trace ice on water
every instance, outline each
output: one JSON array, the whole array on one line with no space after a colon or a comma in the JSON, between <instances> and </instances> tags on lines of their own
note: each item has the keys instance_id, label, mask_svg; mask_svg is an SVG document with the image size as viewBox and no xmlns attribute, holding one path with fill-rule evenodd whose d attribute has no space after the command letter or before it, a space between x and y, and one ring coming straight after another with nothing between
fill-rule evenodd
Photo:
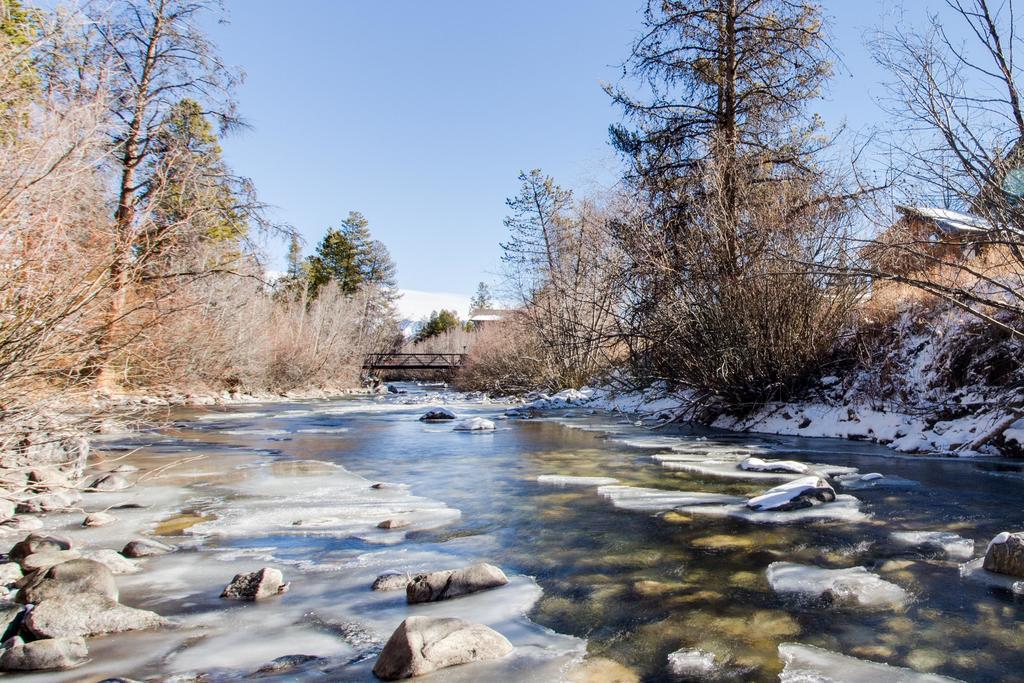
<instances>
[{"instance_id":1,"label":"ice on water","mask_svg":"<svg viewBox=\"0 0 1024 683\"><path fill-rule=\"evenodd\" d=\"M594 476L593 477L585 476L547 475L541 475L537 477L538 483L556 486L598 486L613 485L618 483L618 478Z\"/></svg>"},{"instance_id":2,"label":"ice on water","mask_svg":"<svg viewBox=\"0 0 1024 683\"><path fill-rule=\"evenodd\" d=\"M898 607L906 603L909 597L907 591L896 584L886 581L863 567L855 567L844 569L828 569L788 562L774 562L768 566L765 573L768 583L779 594L795 594L810 597L818 597L828 594L835 601L856 606L876 608Z\"/></svg>"},{"instance_id":3,"label":"ice on water","mask_svg":"<svg viewBox=\"0 0 1024 683\"><path fill-rule=\"evenodd\" d=\"M909 532L893 532L890 537L897 543L908 546L941 549L945 555L953 559L962 561L970 559L974 553L974 541L960 536L952 532L936 531L913 531Z\"/></svg>"},{"instance_id":4,"label":"ice on water","mask_svg":"<svg viewBox=\"0 0 1024 683\"><path fill-rule=\"evenodd\" d=\"M908 669L859 659L811 646L794 643L781 643L778 649L780 658L784 664L784 668L779 677L780 683L957 683L956 679L933 674L921 673Z\"/></svg>"}]
</instances>

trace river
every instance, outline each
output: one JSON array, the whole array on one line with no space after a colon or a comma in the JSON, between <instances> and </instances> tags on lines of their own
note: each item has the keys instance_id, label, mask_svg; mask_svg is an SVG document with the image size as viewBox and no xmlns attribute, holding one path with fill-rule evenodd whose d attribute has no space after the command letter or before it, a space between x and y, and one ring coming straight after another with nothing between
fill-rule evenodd
<instances>
[{"instance_id":1,"label":"river","mask_svg":"<svg viewBox=\"0 0 1024 683\"><path fill-rule=\"evenodd\" d=\"M107 460L139 466L144 480L128 493L86 494L87 509L132 503L142 507L114 510L119 522L99 529L79 529L80 514L51 518L83 545L116 548L141 531L179 545L180 552L147 560L144 571L119 577L122 601L178 620L178 629L91 639L92 663L70 673L34 675L31 680L93 680L89 676L145 677L203 671L209 680L241 680L274 658L297 653L324 658L286 676L287 680L368 681L376 652L406 615L456 616L488 624L511 639L517 650L503 661L452 668L429 678L438 681L557 681L573 674L583 654L599 663L582 680L615 681L613 661L632 669L644 681L676 681L667 658L675 650L696 648L716 656L715 680L779 680L779 643L799 643L846 655L970 681L1024 681L1024 607L1011 591L962 575L961 563L984 553L987 541L1000 531L1024 528L1024 468L1020 463L896 456L885 448L857 442L742 435L695 429L657 430L630 417L574 408L531 419L501 419L508 406L444 396L458 415L498 418L498 429L488 433L455 433L448 424L418 422L427 401L442 399L440 391L405 385L409 393L381 397L173 410L166 428L105 439L95 447ZM885 475L881 484L841 492L854 497L824 516L783 513L744 517L740 506L682 503L650 489L750 497L777 483L726 476L703 464L738 453L856 468ZM864 567L907 592L903 604L880 607L845 604L830 597L775 592L766 579L766 568L776 561L828 568ZM388 570L415 572L455 567L487 560L509 574L510 585L454 600L409 608L402 593L370 592L373 578ZM283 569L291 591L264 603L225 605L218 593L234 574L268 565ZM901 532L944 532L963 538L952 549L897 541ZM622 488L538 483L542 475L615 478ZM395 517L411 522L405 529L378 530L376 522ZM821 671L850 664L823 654Z\"/></svg>"}]
</instances>

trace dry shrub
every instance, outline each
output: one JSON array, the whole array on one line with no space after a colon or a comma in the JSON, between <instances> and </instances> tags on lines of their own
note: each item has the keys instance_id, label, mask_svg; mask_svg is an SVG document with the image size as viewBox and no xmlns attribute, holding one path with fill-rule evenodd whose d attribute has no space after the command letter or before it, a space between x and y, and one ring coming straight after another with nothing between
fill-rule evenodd
<instances>
[{"instance_id":1,"label":"dry shrub","mask_svg":"<svg viewBox=\"0 0 1024 683\"><path fill-rule=\"evenodd\" d=\"M542 346L538 337L521 316L482 328L477 334L474 345L470 348L466 359L455 379L455 385L462 390L484 391L498 395L510 395L538 389L551 390L561 388L560 380L552 371L551 365L545 361Z\"/></svg>"}]
</instances>

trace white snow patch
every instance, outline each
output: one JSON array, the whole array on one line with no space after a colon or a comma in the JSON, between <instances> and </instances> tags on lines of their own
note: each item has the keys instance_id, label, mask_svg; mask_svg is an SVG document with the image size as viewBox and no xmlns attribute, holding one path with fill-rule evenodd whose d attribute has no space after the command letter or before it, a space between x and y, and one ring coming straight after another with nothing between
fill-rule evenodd
<instances>
[{"instance_id":1,"label":"white snow patch","mask_svg":"<svg viewBox=\"0 0 1024 683\"><path fill-rule=\"evenodd\" d=\"M968 560L974 555L974 540L964 538L952 532L934 531L921 531L919 532L894 532L891 536L893 540L900 544L917 547L939 547L948 557L958 560Z\"/></svg>"},{"instance_id":2,"label":"white snow patch","mask_svg":"<svg viewBox=\"0 0 1024 683\"><path fill-rule=\"evenodd\" d=\"M495 430L496 426L494 421L484 418L474 417L459 421L453 426L454 431L472 432L485 431L491 431Z\"/></svg>"},{"instance_id":3,"label":"white snow patch","mask_svg":"<svg viewBox=\"0 0 1024 683\"><path fill-rule=\"evenodd\" d=\"M784 664L784 668L779 677L781 683L960 683L955 679L933 674L921 673L908 669L859 659L811 646L794 643L781 643L778 649L780 658Z\"/></svg>"},{"instance_id":4,"label":"white snow patch","mask_svg":"<svg viewBox=\"0 0 1024 683\"><path fill-rule=\"evenodd\" d=\"M842 569L827 569L787 562L774 562L766 568L766 578L772 589L781 594L798 594L814 597L830 594L834 599L845 604L854 604L864 607L880 608L900 606L908 601L908 593L901 587L887 581L861 567Z\"/></svg>"},{"instance_id":5,"label":"white snow patch","mask_svg":"<svg viewBox=\"0 0 1024 683\"><path fill-rule=\"evenodd\" d=\"M752 498L747 501L747 507L757 511L773 511L793 501L808 491L825 488L834 496L834 492L824 480L817 476L809 476L779 485L758 496ZM809 504L826 504L816 501L809 501Z\"/></svg>"}]
</instances>

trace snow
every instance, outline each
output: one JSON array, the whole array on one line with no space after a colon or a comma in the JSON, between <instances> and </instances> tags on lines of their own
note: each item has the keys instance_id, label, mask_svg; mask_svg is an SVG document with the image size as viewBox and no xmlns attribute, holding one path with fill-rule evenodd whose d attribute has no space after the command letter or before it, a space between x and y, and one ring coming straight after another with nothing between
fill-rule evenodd
<instances>
[{"instance_id":1,"label":"snow","mask_svg":"<svg viewBox=\"0 0 1024 683\"><path fill-rule=\"evenodd\" d=\"M472 432L485 431L491 431L495 430L496 426L494 421L485 418L473 417L457 422L453 428L456 431Z\"/></svg>"},{"instance_id":2,"label":"snow","mask_svg":"<svg viewBox=\"0 0 1024 683\"><path fill-rule=\"evenodd\" d=\"M713 653L697 649L681 649L669 654L667 658L670 671L676 676L687 678L695 678L699 679L707 676L715 670L715 657Z\"/></svg>"},{"instance_id":3,"label":"snow","mask_svg":"<svg viewBox=\"0 0 1024 683\"><path fill-rule=\"evenodd\" d=\"M890 536L896 543L916 547L936 547L940 549L949 557L956 560L968 560L974 555L974 541L960 536L952 532L934 531L919 531L917 532L895 532Z\"/></svg>"},{"instance_id":4,"label":"snow","mask_svg":"<svg viewBox=\"0 0 1024 683\"><path fill-rule=\"evenodd\" d=\"M545 475L537 476L537 483L546 484L557 486L598 486L613 485L618 483L618 478L594 476L593 477L581 476Z\"/></svg>"},{"instance_id":5,"label":"snow","mask_svg":"<svg viewBox=\"0 0 1024 683\"><path fill-rule=\"evenodd\" d=\"M779 485L758 496L752 498L747 501L747 507L757 511L770 511L775 510L793 501L805 493L817 489L826 488L826 493L831 492L830 496L834 499L835 493L827 483L818 476L809 476ZM818 501L808 500L808 505L818 504Z\"/></svg>"},{"instance_id":6,"label":"snow","mask_svg":"<svg viewBox=\"0 0 1024 683\"><path fill-rule=\"evenodd\" d=\"M905 604L909 596L902 587L884 580L862 567L843 569L827 569L787 562L774 562L768 566L765 573L768 583L779 594L795 594L816 598L827 594L837 602L864 607L877 608L897 607Z\"/></svg>"},{"instance_id":7,"label":"snow","mask_svg":"<svg viewBox=\"0 0 1024 683\"><path fill-rule=\"evenodd\" d=\"M921 673L908 669L859 659L811 646L794 643L781 643L778 648L780 658L784 664L784 668L779 677L781 683L959 683L954 679L934 674Z\"/></svg>"},{"instance_id":8,"label":"snow","mask_svg":"<svg viewBox=\"0 0 1024 683\"><path fill-rule=\"evenodd\" d=\"M696 506L714 504L735 504L743 501L741 497L703 492L676 491L615 485L607 485L598 487L597 492L600 496L610 499L616 508L637 511L666 511L681 506Z\"/></svg>"},{"instance_id":9,"label":"snow","mask_svg":"<svg viewBox=\"0 0 1024 683\"><path fill-rule=\"evenodd\" d=\"M765 460L754 457L749 457L739 463L738 467L744 470L763 472L773 472L778 473L783 472L803 474L810 470L807 464L794 461L780 460Z\"/></svg>"}]
</instances>

